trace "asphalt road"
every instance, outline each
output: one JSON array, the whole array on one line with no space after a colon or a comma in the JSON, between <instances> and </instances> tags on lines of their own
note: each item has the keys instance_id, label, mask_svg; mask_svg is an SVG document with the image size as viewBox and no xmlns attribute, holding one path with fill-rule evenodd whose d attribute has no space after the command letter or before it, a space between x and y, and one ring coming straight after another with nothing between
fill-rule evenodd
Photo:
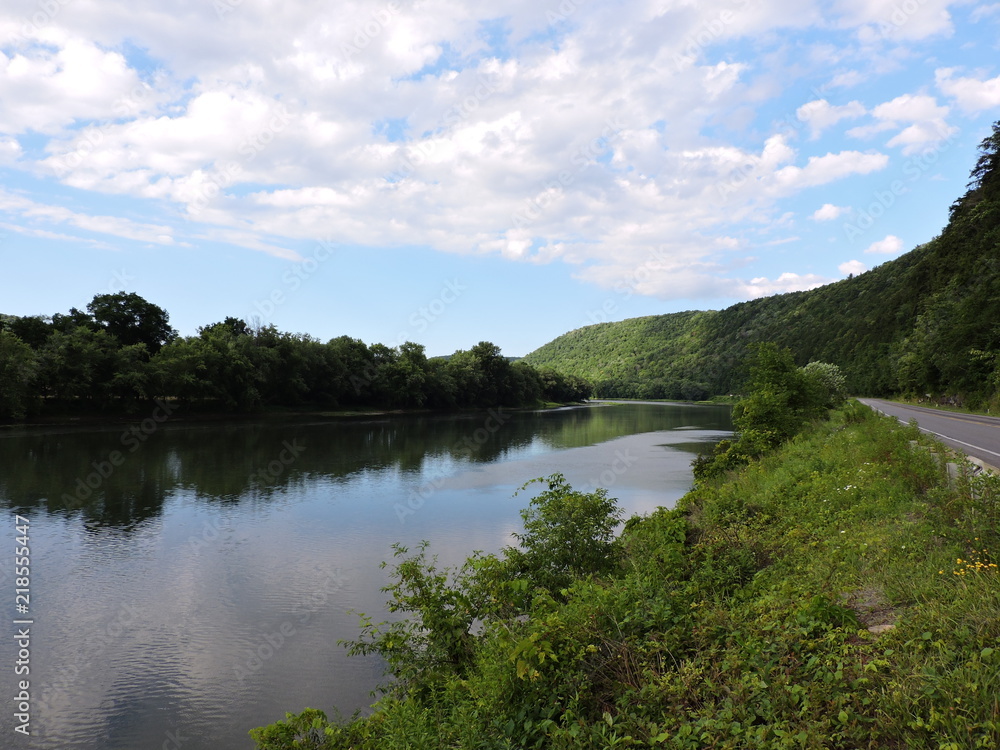
<instances>
[{"instance_id":1,"label":"asphalt road","mask_svg":"<svg viewBox=\"0 0 1000 750\"><path fill-rule=\"evenodd\" d=\"M863 398L858 400L872 408L887 415L895 417L906 423L915 418L921 431L935 436L946 444L993 467L1000 467L1000 418L981 415L963 414L916 406L903 405L878 399Z\"/></svg>"}]
</instances>

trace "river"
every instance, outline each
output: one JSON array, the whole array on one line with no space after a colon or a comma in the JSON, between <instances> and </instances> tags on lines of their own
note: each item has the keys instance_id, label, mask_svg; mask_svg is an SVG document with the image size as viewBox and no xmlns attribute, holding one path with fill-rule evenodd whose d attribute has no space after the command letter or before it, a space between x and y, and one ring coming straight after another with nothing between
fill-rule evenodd
<instances>
[{"instance_id":1,"label":"river","mask_svg":"<svg viewBox=\"0 0 1000 750\"><path fill-rule=\"evenodd\" d=\"M7 511L0 580L6 593L9 636L0 640L0 663L7 707L0 715L1 746L69 750L251 750L248 730L309 706L348 716L368 705L382 670L376 658L348 658L337 640L358 636L358 611L382 618L387 574L378 564L391 558L391 544L415 545L426 539L442 564L457 565L475 550L494 552L511 543L532 490L513 496L526 481L559 472L577 489L607 488L628 516L671 505L691 487L690 461L731 430L729 406L604 404L536 412L492 411L459 415L209 423L158 422L159 413L116 427L12 428L0 429L0 503ZM26 614L15 611L15 516L27 518L30 534L30 608ZM12 709L22 678L29 681L30 738L20 736ZM30 629L28 675L15 676L15 662L26 660L14 634Z\"/></svg>"}]
</instances>

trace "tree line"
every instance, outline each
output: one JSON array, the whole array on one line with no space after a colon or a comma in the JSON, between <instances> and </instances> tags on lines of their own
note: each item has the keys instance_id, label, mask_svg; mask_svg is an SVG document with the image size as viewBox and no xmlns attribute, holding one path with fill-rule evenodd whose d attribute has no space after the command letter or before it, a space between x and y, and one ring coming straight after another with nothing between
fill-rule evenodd
<instances>
[{"instance_id":1,"label":"tree line","mask_svg":"<svg viewBox=\"0 0 1000 750\"><path fill-rule=\"evenodd\" d=\"M247 413L267 407L354 407L450 409L495 406L525 406L547 401L565 403L586 399L593 389L585 379L505 358L496 345L485 341L445 358L428 358L422 345L410 342L393 347L342 336L323 342L309 335L281 332L274 326L253 325L233 317L199 328L196 336L183 337L170 327L168 312L134 293L97 294L86 309L50 316L0 316L0 419L20 419L33 414L76 408L131 411L158 398L199 408Z\"/></svg>"}]
</instances>

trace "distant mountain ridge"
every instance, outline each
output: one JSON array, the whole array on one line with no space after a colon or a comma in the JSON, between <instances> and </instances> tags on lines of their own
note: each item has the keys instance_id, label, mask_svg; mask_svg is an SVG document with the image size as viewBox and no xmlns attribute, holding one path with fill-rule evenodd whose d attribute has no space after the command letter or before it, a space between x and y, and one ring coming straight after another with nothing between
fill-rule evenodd
<instances>
[{"instance_id":1,"label":"distant mountain ridge","mask_svg":"<svg viewBox=\"0 0 1000 750\"><path fill-rule=\"evenodd\" d=\"M905 393L961 394L973 401L996 400L1000 389L1000 125L998 121L982 144L967 193L951 205L949 223L937 238L865 273L814 290L784 294L737 304L720 311L689 311L594 325L571 331L525 356L526 363L584 377L595 384L598 396L696 399L737 390L746 375L740 370L749 344L770 340L791 348L800 364L819 359L841 366L852 393L874 395Z\"/></svg>"}]
</instances>

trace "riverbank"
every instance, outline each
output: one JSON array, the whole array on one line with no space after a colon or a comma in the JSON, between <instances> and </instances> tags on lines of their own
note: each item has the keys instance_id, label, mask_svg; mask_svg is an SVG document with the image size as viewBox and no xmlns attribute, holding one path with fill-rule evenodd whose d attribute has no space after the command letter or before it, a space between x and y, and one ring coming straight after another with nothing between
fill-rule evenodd
<instances>
[{"instance_id":1,"label":"riverbank","mask_svg":"<svg viewBox=\"0 0 1000 750\"><path fill-rule=\"evenodd\" d=\"M112 412L82 409L30 417L20 421L0 420L0 430L12 428L81 427L99 427L107 425L131 425L148 418L154 413L167 415L171 423L196 423L295 422L306 420L350 420L380 418L395 416L451 416L480 413L486 409L436 409L365 407L361 406L340 408L317 407L295 408L283 407L267 408L250 412L237 412L198 409L168 401L159 400L131 411ZM587 402L572 402L560 403L546 401L532 406L512 407L500 407L504 412L515 413L530 411L549 410L584 406Z\"/></svg>"},{"instance_id":2,"label":"riverbank","mask_svg":"<svg viewBox=\"0 0 1000 750\"><path fill-rule=\"evenodd\" d=\"M529 596L504 562L473 562L462 577L419 576L421 562L413 558L396 569L433 584L418 610L422 618L410 644L427 670L409 672L371 716L345 725L328 724L314 711L256 732L259 747L284 748L311 726L325 730L324 748L471 747L482 737L501 736L517 747L805 747L809 748L996 747L1000 741L1000 585L996 564L1000 543L1000 480L989 476L948 480L939 444L854 402L739 473L707 481L684 497L677 509L630 520L597 573ZM455 631L466 609L483 622L481 631ZM426 657L458 641L451 658L427 665Z\"/></svg>"},{"instance_id":3,"label":"riverbank","mask_svg":"<svg viewBox=\"0 0 1000 750\"><path fill-rule=\"evenodd\" d=\"M733 405L737 402L738 398L732 395L720 395L702 400L655 399L605 398L593 398L591 401L605 403L658 403L692 405Z\"/></svg>"}]
</instances>

